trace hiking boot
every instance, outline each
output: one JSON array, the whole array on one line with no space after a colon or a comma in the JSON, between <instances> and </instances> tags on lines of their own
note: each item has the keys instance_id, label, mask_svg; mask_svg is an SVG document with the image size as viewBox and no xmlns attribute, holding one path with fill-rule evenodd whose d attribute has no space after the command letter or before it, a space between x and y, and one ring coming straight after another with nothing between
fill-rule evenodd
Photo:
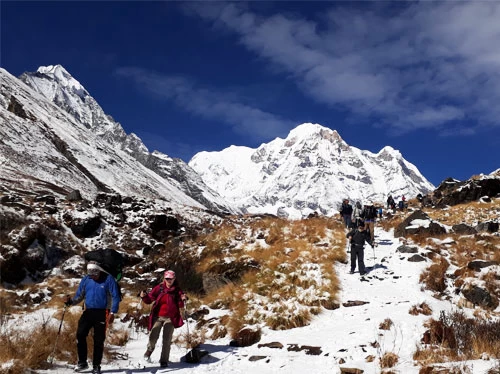
<instances>
[{"instance_id":1,"label":"hiking boot","mask_svg":"<svg viewBox=\"0 0 500 374\"><path fill-rule=\"evenodd\" d=\"M364 271L359 273L361 274L359 275L363 276L367 274L367 273L368 272Z\"/></svg>"},{"instance_id":2,"label":"hiking boot","mask_svg":"<svg viewBox=\"0 0 500 374\"><path fill-rule=\"evenodd\" d=\"M349 274L354 274L354 270L350 270Z\"/></svg>"},{"instance_id":3,"label":"hiking boot","mask_svg":"<svg viewBox=\"0 0 500 374\"><path fill-rule=\"evenodd\" d=\"M78 363L74 370L76 372L80 372L85 370L89 368L88 364L86 362L84 363Z\"/></svg>"},{"instance_id":4,"label":"hiking boot","mask_svg":"<svg viewBox=\"0 0 500 374\"><path fill-rule=\"evenodd\" d=\"M160 367L163 368L169 367L168 366L168 362L160 362Z\"/></svg>"},{"instance_id":5,"label":"hiking boot","mask_svg":"<svg viewBox=\"0 0 500 374\"><path fill-rule=\"evenodd\" d=\"M101 370L100 366L94 366L93 369L92 374L101 374Z\"/></svg>"},{"instance_id":6,"label":"hiking boot","mask_svg":"<svg viewBox=\"0 0 500 374\"><path fill-rule=\"evenodd\" d=\"M144 355L144 360L147 362L151 362L151 358L150 360L151 354L154 352L150 350L147 350Z\"/></svg>"}]
</instances>

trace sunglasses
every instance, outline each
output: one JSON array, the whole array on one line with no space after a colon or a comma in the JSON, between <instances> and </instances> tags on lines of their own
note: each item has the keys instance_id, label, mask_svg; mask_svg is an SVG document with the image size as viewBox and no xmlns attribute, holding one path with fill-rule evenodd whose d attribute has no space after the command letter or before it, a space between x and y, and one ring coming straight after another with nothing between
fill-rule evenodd
<instances>
[{"instance_id":1,"label":"sunglasses","mask_svg":"<svg viewBox=\"0 0 500 374\"><path fill-rule=\"evenodd\" d=\"M174 280L174 278L165 278L166 281L170 281Z\"/></svg>"}]
</instances>

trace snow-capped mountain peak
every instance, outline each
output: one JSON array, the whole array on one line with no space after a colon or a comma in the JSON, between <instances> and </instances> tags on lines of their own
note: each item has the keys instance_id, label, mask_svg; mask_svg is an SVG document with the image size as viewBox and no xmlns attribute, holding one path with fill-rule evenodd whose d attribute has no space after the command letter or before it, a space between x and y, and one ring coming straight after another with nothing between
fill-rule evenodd
<instances>
[{"instance_id":1,"label":"snow-capped mountain peak","mask_svg":"<svg viewBox=\"0 0 500 374\"><path fill-rule=\"evenodd\" d=\"M58 186L58 192L79 189L85 197L90 197L99 191L116 192L127 195L161 199L180 205L187 205L219 211L233 211L227 202L203 183L199 176L181 160L171 158L158 152L151 154L140 138L133 134L127 135L121 125L105 112L87 90L60 65L41 66L35 73L24 73L17 79L4 70L0 69L3 84L0 88L0 138L5 141L0 145L0 153L6 156L0 167L5 180L15 181L22 184L27 179Z\"/></svg>"},{"instance_id":2,"label":"snow-capped mountain peak","mask_svg":"<svg viewBox=\"0 0 500 374\"><path fill-rule=\"evenodd\" d=\"M80 83L74 78L71 75L65 68L60 65L51 65L47 66L42 66L37 69L37 73L45 75L51 78L58 83L61 87L68 87L76 93L84 93L88 95L88 93Z\"/></svg>"},{"instance_id":3,"label":"snow-capped mountain peak","mask_svg":"<svg viewBox=\"0 0 500 374\"><path fill-rule=\"evenodd\" d=\"M352 200L369 200L384 203L388 194L413 196L433 190L434 186L423 177L415 166L405 160L399 151L387 146L376 154L350 146L343 140L337 131L317 124L305 123L294 128L285 139L278 138L255 149L240 147L230 147L219 152L202 152L193 157L189 165L198 172L206 183L240 208L255 213L271 213L292 218L300 218L316 211L329 215L336 214L341 201L346 197Z\"/></svg>"}]
</instances>

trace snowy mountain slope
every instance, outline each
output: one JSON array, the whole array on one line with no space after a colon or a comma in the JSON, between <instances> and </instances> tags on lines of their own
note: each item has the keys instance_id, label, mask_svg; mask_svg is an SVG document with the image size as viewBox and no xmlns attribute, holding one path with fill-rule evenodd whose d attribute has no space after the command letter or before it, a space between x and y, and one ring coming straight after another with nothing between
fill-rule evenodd
<instances>
[{"instance_id":1,"label":"snowy mountain slope","mask_svg":"<svg viewBox=\"0 0 500 374\"><path fill-rule=\"evenodd\" d=\"M75 120L73 116L50 102L1 68L0 73L2 84L0 90L0 131L1 141L0 146L2 177L3 183L25 188L29 188L34 185L57 185L66 193L73 189L79 189L84 196L93 196L99 191L114 191L128 195L161 198L174 203L204 208L204 206L183 192L174 184L145 167L127 153L110 144L106 139L89 131L85 124Z\"/></svg>"},{"instance_id":2,"label":"snowy mountain slope","mask_svg":"<svg viewBox=\"0 0 500 374\"><path fill-rule=\"evenodd\" d=\"M232 211L226 201L204 184L200 177L181 160L171 158L158 152L150 153L140 139L134 134L127 135L120 124L104 113L102 109L79 82L72 77L62 66L40 67L36 73L24 73L20 81L4 70L0 71L2 82L0 102L2 123L1 131L4 178L14 181L25 178L53 183L67 190L80 189L83 194L93 195L98 191L112 191L151 198L161 198L182 204L219 211Z\"/></svg>"},{"instance_id":3,"label":"snowy mountain slope","mask_svg":"<svg viewBox=\"0 0 500 374\"><path fill-rule=\"evenodd\" d=\"M200 174L207 185L219 192L238 207L254 213L272 213L293 218L304 217L314 211L329 215L335 214L343 198L384 203L388 194L393 194L395 198L404 194L411 197L420 193L424 194L434 189L433 185L423 177L416 167L404 159L399 151L387 146L376 154L349 146L340 136L337 131L315 124L306 123L299 126L291 131L286 139L278 138L255 149L233 146L218 152L200 152L193 157L189 165Z\"/></svg>"},{"instance_id":4,"label":"snowy mountain slope","mask_svg":"<svg viewBox=\"0 0 500 374\"><path fill-rule=\"evenodd\" d=\"M420 262L408 261L413 254L398 252L400 244L391 231L384 231L377 225L376 238L379 243L374 252L369 246L365 252L365 263L369 274L364 277L348 273L349 265L339 263L334 265L343 289L339 298L340 308L332 310L323 309L308 326L286 330L272 330L263 327L260 343L245 347L230 347L228 338L205 341L200 347L210 353L197 365L182 362L182 358L188 351L183 345L172 344L169 369L159 370L158 365L161 342L152 355L153 364L143 363L142 356L146 348L148 335L143 332L131 332L131 339L120 352L129 358L102 363L103 371L121 374L166 372L171 371L196 374L209 373L250 373L271 374L280 373L297 374L305 372L319 374L342 373L341 369L352 368L362 370L366 374L377 374L383 372L379 364L384 353L391 352L398 356L398 362L388 371L409 374L417 374L421 369L413 358L414 351L422 345L420 341L425 331L424 322L432 318L439 320L441 312L449 313L455 310L454 300L434 298L432 291L424 290L419 280L422 270L431 264L431 260ZM436 372L441 368L455 368L455 372L475 374L486 374L490 368L498 367L498 360L486 358L482 360L451 362L436 365ZM196 331L196 323L192 319L188 324L174 331L174 338ZM68 374L73 371L60 361L53 369L38 372ZM431 311L430 315L408 313L411 308L425 303ZM321 352L318 356L293 347L318 347ZM223 311L211 309L207 318L219 315ZM387 330L379 327L388 319L393 323ZM126 328L127 324L115 320L114 328ZM264 345L275 342L281 344L283 348L271 348ZM475 309L465 309L464 313L471 317ZM349 306L348 301L360 301L358 306ZM418 252L425 256L426 249L419 247Z\"/></svg>"}]
</instances>

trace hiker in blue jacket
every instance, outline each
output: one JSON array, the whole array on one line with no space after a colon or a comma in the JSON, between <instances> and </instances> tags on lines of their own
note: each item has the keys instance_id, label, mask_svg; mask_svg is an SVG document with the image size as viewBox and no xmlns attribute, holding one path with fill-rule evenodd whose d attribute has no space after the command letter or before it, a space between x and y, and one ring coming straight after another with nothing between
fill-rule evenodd
<instances>
[{"instance_id":1,"label":"hiker in blue jacket","mask_svg":"<svg viewBox=\"0 0 500 374\"><path fill-rule=\"evenodd\" d=\"M364 262L364 246L367 242L373 249L373 244L370 239L370 235L368 231L365 230L365 222L360 222L358 227L350 231L346 236L350 240L351 248L351 268L350 273L353 274L356 267L356 259L358 263L358 267L360 275L366 275L366 270Z\"/></svg>"},{"instance_id":2,"label":"hiker in blue jacket","mask_svg":"<svg viewBox=\"0 0 500 374\"><path fill-rule=\"evenodd\" d=\"M106 330L107 325L114 321L114 314L118 312L119 304L121 299L119 287L113 276L109 274L98 264L94 262L89 262L87 266L87 274L81 281L74 298L66 297L65 305L69 306L77 304L84 300L84 310L79 320L76 336L77 340L78 363L74 371L79 372L88 369L87 356L87 337L91 329L94 328L93 338L94 342L93 355L93 369L92 373L97 374L101 373L100 365L102 360Z\"/></svg>"}]
</instances>

